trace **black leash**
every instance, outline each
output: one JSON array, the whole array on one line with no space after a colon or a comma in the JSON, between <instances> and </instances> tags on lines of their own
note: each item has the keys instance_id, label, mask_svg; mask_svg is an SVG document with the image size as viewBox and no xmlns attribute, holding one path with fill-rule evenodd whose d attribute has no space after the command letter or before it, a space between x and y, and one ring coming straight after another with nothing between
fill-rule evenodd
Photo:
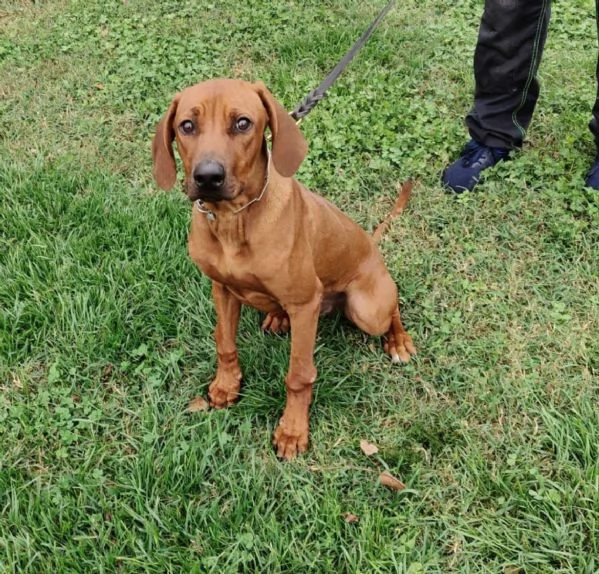
<instances>
[{"instance_id":1,"label":"black leash","mask_svg":"<svg viewBox=\"0 0 599 574\"><path fill-rule=\"evenodd\" d=\"M364 45L383 19L395 4L395 0L391 0L380 12L367 29L344 56L343 58L320 84L317 88L310 93L290 114L296 121L303 119L324 97L327 91L349 63Z\"/></svg>"}]
</instances>

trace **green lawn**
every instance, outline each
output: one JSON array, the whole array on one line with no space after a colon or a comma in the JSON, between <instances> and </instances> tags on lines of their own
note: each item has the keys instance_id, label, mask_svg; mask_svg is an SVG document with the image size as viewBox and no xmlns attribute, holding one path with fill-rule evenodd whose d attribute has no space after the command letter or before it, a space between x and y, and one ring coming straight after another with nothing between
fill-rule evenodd
<instances>
[{"instance_id":1,"label":"green lawn","mask_svg":"<svg viewBox=\"0 0 599 574\"><path fill-rule=\"evenodd\" d=\"M392 206L398 183L412 177L418 182L408 210L392 226L381 246L401 292L403 320L420 352L407 367L393 368L379 344L339 319L324 319L319 328L310 452L290 464L277 461L269 440L284 405L289 339L260 333L258 314L248 308L242 315L238 345L246 382L240 403L226 411L184 413L189 399L205 392L216 367L210 282L189 261L185 243L191 208L181 192L161 193L152 182L150 145L154 126L177 89L207 78L227 75L263 81L289 110L333 67L385 2L366 0L240 1L170 0L2 0L0 7L0 571L20 573L122 572L467 573L596 573L599 568L599 197L581 186L595 151L587 125L595 95L596 32L591 1L557 0L541 75L543 91L524 152L492 172L478 192L453 199L439 187L439 174L467 139L462 120L472 100L472 59L482 0L404 0L394 9L360 55L301 127L312 147L298 177L371 230ZM408 485L403 492L391 492L376 482L385 467ZM361 438L377 444L380 453L368 459L359 449ZM359 522L346 523L344 513L358 515Z\"/></svg>"}]
</instances>

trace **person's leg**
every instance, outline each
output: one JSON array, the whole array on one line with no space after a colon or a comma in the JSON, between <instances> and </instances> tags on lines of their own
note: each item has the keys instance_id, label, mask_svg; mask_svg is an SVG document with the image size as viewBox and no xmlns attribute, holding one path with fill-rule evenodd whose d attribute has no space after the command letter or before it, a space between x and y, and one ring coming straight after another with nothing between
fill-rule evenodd
<instances>
[{"instance_id":1,"label":"person's leg","mask_svg":"<svg viewBox=\"0 0 599 574\"><path fill-rule=\"evenodd\" d=\"M474 60L474 67L476 87L473 107L466 119L471 136L475 141L490 147L512 148L521 146L527 128L530 122L539 93L539 84L536 77L545 42L550 15L550 0L486 0Z\"/></svg>"},{"instance_id":2,"label":"person's leg","mask_svg":"<svg viewBox=\"0 0 599 574\"><path fill-rule=\"evenodd\" d=\"M539 93L539 86L536 76L545 43L550 15L550 0L486 0L474 58L475 90L473 107L465 119L472 140L464 150L462 157L448 167L443 175L443 183L455 191L471 190L478 181L481 171L508 157L509 150L521 146L527 128L530 122Z\"/></svg>"},{"instance_id":3,"label":"person's leg","mask_svg":"<svg viewBox=\"0 0 599 574\"><path fill-rule=\"evenodd\" d=\"M597 150L594 162L586 178L586 185L592 188L599 190L599 57L598 57L596 70L597 94L595 102L592 111L592 118L589 124L589 127L594 137ZM598 36L599 39L599 0L596 0L596 16Z\"/></svg>"}]
</instances>

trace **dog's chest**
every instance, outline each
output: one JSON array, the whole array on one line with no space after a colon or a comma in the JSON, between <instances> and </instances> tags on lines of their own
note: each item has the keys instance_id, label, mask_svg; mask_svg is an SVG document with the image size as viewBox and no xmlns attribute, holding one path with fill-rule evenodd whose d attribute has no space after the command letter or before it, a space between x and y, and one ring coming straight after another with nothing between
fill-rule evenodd
<instances>
[{"instance_id":1,"label":"dog's chest","mask_svg":"<svg viewBox=\"0 0 599 574\"><path fill-rule=\"evenodd\" d=\"M253 284L252 275L247 264L248 257L247 248L236 246L234 247L224 246L217 242L212 242L202 248L192 248L190 244L190 254L192 258L201 271L211 278L226 285L231 284L244 284L249 283Z\"/></svg>"},{"instance_id":2,"label":"dog's chest","mask_svg":"<svg viewBox=\"0 0 599 574\"><path fill-rule=\"evenodd\" d=\"M212 251L203 251L200 257L195 253L194 261L204 274L223 285L238 299L243 303L264 312L270 312L280 309L280 305L268 291L261 273L265 268L255 263L242 248L231 250L223 248Z\"/></svg>"},{"instance_id":3,"label":"dog's chest","mask_svg":"<svg viewBox=\"0 0 599 574\"><path fill-rule=\"evenodd\" d=\"M215 281L240 292L251 291L261 293L267 293L265 286L265 281L269 272L270 266L268 261L258 262L250 246L246 243L220 241L204 234L200 237L192 232L189 238L189 253L192 259L202 272Z\"/></svg>"}]
</instances>

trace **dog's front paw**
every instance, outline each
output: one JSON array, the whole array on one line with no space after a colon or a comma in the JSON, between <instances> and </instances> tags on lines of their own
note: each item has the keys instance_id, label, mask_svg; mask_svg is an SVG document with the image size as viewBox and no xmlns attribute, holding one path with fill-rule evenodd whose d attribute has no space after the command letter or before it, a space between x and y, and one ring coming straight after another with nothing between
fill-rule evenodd
<instances>
[{"instance_id":1,"label":"dog's front paw","mask_svg":"<svg viewBox=\"0 0 599 574\"><path fill-rule=\"evenodd\" d=\"M210 405L215 408L224 408L236 402L239 397L241 374L237 375L232 373L217 373L216 377L209 387L208 394L210 401Z\"/></svg>"},{"instance_id":2,"label":"dog's front paw","mask_svg":"<svg viewBox=\"0 0 599 574\"><path fill-rule=\"evenodd\" d=\"M273 443L277 451L277 457L287 460L291 460L300 454L306 451L308 447L309 437L309 432L308 425L287 425L283 418L274 433Z\"/></svg>"}]
</instances>

